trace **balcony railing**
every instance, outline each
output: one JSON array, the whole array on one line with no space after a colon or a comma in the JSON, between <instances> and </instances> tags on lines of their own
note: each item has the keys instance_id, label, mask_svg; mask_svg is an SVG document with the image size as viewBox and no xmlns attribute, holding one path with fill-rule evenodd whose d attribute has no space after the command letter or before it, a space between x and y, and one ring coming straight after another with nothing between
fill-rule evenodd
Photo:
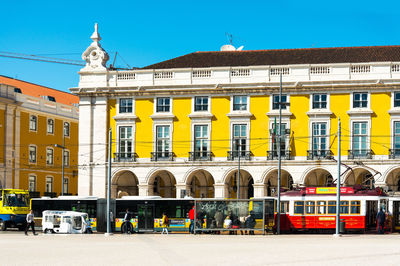
<instances>
[{"instance_id":1,"label":"balcony railing","mask_svg":"<svg viewBox=\"0 0 400 266\"><path fill-rule=\"evenodd\" d=\"M389 159L396 159L400 158L400 149L389 149Z\"/></svg>"},{"instance_id":2,"label":"balcony railing","mask_svg":"<svg viewBox=\"0 0 400 266\"><path fill-rule=\"evenodd\" d=\"M213 152L203 151L198 151L196 152L189 152L189 161L211 161L212 153Z\"/></svg>"},{"instance_id":3,"label":"balcony railing","mask_svg":"<svg viewBox=\"0 0 400 266\"><path fill-rule=\"evenodd\" d=\"M29 191L29 197L32 198L40 198L40 191Z\"/></svg>"},{"instance_id":4,"label":"balcony railing","mask_svg":"<svg viewBox=\"0 0 400 266\"><path fill-rule=\"evenodd\" d=\"M44 192L43 196L48 197L55 198L57 195L57 193L55 192Z\"/></svg>"},{"instance_id":5,"label":"balcony railing","mask_svg":"<svg viewBox=\"0 0 400 266\"><path fill-rule=\"evenodd\" d=\"M251 156L251 152L249 151L228 151L227 158L227 160L232 161L239 157L240 155L240 158L246 160L250 160Z\"/></svg>"},{"instance_id":6,"label":"balcony railing","mask_svg":"<svg viewBox=\"0 0 400 266\"><path fill-rule=\"evenodd\" d=\"M329 150L308 150L307 153L307 160L315 160L328 159L332 159L333 157L333 155L331 151Z\"/></svg>"},{"instance_id":7,"label":"balcony railing","mask_svg":"<svg viewBox=\"0 0 400 266\"><path fill-rule=\"evenodd\" d=\"M348 159L372 159L372 150L368 149L363 149L359 150L348 150Z\"/></svg>"},{"instance_id":8,"label":"balcony railing","mask_svg":"<svg viewBox=\"0 0 400 266\"><path fill-rule=\"evenodd\" d=\"M137 154L135 153L114 153L114 162L135 162L137 157Z\"/></svg>"},{"instance_id":9,"label":"balcony railing","mask_svg":"<svg viewBox=\"0 0 400 266\"><path fill-rule=\"evenodd\" d=\"M277 160L278 158L278 151L274 150L270 150L272 151L267 151L267 160ZM281 150L281 159L286 160L290 160L291 158L291 151L289 150Z\"/></svg>"},{"instance_id":10,"label":"balcony railing","mask_svg":"<svg viewBox=\"0 0 400 266\"><path fill-rule=\"evenodd\" d=\"M174 155L174 153L172 152L151 152L151 161L173 161Z\"/></svg>"}]
</instances>

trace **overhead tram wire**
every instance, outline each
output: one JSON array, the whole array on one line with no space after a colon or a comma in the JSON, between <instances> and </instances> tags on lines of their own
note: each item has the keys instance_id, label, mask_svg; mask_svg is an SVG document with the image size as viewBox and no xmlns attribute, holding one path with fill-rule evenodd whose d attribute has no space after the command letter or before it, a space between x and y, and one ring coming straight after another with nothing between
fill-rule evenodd
<instances>
[{"instance_id":1,"label":"overhead tram wire","mask_svg":"<svg viewBox=\"0 0 400 266\"><path fill-rule=\"evenodd\" d=\"M0 51L0 57L4 57L11 58L27 60L38 61L52 63L64 64L80 66L85 66L85 65L82 61L78 60L67 59L48 57L36 55L32 55L19 53L8 52L4 51Z\"/></svg>"}]
</instances>

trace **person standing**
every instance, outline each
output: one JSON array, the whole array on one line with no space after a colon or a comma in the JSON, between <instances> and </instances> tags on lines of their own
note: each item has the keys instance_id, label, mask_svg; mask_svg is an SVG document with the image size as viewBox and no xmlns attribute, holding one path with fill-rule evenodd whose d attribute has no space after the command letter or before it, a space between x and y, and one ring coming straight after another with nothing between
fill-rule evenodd
<instances>
[{"instance_id":1,"label":"person standing","mask_svg":"<svg viewBox=\"0 0 400 266\"><path fill-rule=\"evenodd\" d=\"M163 228L162 233L163 235L165 231L167 235L169 234L168 230L169 222L168 217L164 211L162 218L162 226Z\"/></svg>"},{"instance_id":2,"label":"person standing","mask_svg":"<svg viewBox=\"0 0 400 266\"><path fill-rule=\"evenodd\" d=\"M29 210L31 211L27 214L26 219L27 224L25 230L25 235L28 235L28 231L30 226L32 229L33 234L36 235L38 234L35 231L34 225L35 225L34 221L34 217L33 210Z\"/></svg>"},{"instance_id":3,"label":"person standing","mask_svg":"<svg viewBox=\"0 0 400 266\"><path fill-rule=\"evenodd\" d=\"M377 215L377 220L378 234L383 234L384 232L384 225L386 217L385 212L384 214L383 208L380 208L380 210Z\"/></svg>"},{"instance_id":4,"label":"person standing","mask_svg":"<svg viewBox=\"0 0 400 266\"><path fill-rule=\"evenodd\" d=\"M191 210L189 212L190 225L189 228L189 233L192 234L194 233L194 220L195 210L195 206L193 206Z\"/></svg>"}]
</instances>

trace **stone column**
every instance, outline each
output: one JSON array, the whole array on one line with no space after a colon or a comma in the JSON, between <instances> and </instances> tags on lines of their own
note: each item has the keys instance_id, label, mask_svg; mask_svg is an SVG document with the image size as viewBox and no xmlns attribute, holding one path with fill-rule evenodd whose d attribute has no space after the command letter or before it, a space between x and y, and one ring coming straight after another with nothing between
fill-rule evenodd
<instances>
[{"instance_id":1,"label":"stone column","mask_svg":"<svg viewBox=\"0 0 400 266\"><path fill-rule=\"evenodd\" d=\"M254 185L253 183L254 191L254 197L264 197L266 196L265 189L265 184L261 183L255 183Z\"/></svg>"},{"instance_id":2,"label":"stone column","mask_svg":"<svg viewBox=\"0 0 400 266\"><path fill-rule=\"evenodd\" d=\"M188 185L184 183L180 183L176 184L176 198L182 198L181 191L186 190L186 195L189 195L190 193L190 185Z\"/></svg>"},{"instance_id":3,"label":"stone column","mask_svg":"<svg viewBox=\"0 0 400 266\"><path fill-rule=\"evenodd\" d=\"M215 198L224 198L228 195L227 188L224 183L216 183L215 185L214 183Z\"/></svg>"},{"instance_id":4,"label":"stone column","mask_svg":"<svg viewBox=\"0 0 400 266\"><path fill-rule=\"evenodd\" d=\"M139 194L138 192L139 196L149 196L149 192L150 186L147 184L139 184L138 186Z\"/></svg>"}]
</instances>

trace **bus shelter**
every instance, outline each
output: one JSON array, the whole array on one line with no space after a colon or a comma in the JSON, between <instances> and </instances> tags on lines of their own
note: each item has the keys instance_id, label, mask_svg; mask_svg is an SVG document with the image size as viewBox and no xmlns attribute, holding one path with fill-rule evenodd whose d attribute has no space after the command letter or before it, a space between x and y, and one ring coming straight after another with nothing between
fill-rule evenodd
<instances>
[{"instance_id":1,"label":"bus shelter","mask_svg":"<svg viewBox=\"0 0 400 266\"><path fill-rule=\"evenodd\" d=\"M200 200L195 200L195 212L194 233L207 232L214 232L229 231L233 233L236 231L242 231L249 232L249 234L254 234L254 231L261 231L264 235L266 231L272 231L274 226L274 199L243 199L239 200L213 199L202 199Z\"/></svg>"}]
</instances>

